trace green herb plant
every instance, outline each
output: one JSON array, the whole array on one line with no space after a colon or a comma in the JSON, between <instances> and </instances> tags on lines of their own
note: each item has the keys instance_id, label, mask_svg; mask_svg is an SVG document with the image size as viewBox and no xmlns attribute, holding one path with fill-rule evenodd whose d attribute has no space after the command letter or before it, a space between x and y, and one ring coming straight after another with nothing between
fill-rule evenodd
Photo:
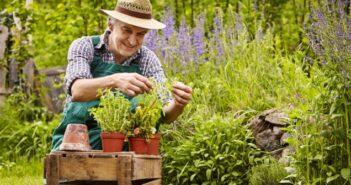
<instances>
[{"instance_id":1,"label":"green herb plant","mask_svg":"<svg viewBox=\"0 0 351 185\"><path fill-rule=\"evenodd\" d=\"M163 113L163 109L162 101L158 98L158 93L162 93L163 88L161 84L155 83L153 79L151 79L154 88L148 93L143 94L136 97L138 101L135 110L135 114L132 114L132 119L131 128L128 135L135 137L142 137L148 139L152 138L156 131L156 125Z\"/></svg>"},{"instance_id":2,"label":"green herb plant","mask_svg":"<svg viewBox=\"0 0 351 185\"><path fill-rule=\"evenodd\" d=\"M118 91L114 92L110 90L105 90L99 93L103 94L100 99L100 103L98 107L90 108L90 112L94 117L104 132L119 132L126 133L127 129L131 122L130 106L130 102L126 99L122 93Z\"/></svg>"}]
</instances>

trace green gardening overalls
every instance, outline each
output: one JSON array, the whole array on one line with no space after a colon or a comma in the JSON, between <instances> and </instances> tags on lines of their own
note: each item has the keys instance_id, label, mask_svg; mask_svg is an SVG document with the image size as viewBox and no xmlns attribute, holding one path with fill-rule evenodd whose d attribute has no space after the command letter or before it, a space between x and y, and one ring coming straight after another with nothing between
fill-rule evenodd
<instances>
[{"instance_id":1,"label":"green gardening overalls","mask_svg":"<svg viewBox=\"0 0 351 185\"><path fill-rule=\"evenodd\" d=\"M64 115L63 119L61 123L54 131L52 140L52 150L58 150L60 145L62 142L65 130L68 124L73 123L77 123L86 124L88 128L89 134L89 141L92 148L96 150L101 150L101 144L100 135L101 129L98 125L94 118L90 115L88 110L93 107L97 107L101 100L94 100L87 102L70 102L66 104L63 114ZM94 56L93 60L91 64L91 71L93 78L101 77L109 75L116 73L126 73L124 72L133 73L140 73L139 65L135 64L131 64L130 66L124 66L117 64L113 63L109 63L103 62L102 58L97 53L99 52L94 52ZM92 36L92 40L94 47L100 42L100 37L96 36ZM139 63L134 61L131 63ZM131 98L125 97L129 99Z\"/></svg>"}]
</instances>

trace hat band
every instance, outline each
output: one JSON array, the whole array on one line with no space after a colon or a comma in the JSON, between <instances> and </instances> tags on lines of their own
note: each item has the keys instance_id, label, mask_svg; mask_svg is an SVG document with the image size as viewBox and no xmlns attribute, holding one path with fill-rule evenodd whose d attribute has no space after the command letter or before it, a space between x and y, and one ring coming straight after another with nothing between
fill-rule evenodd
<instances>
[{"instance_id":1,"label":"hat band","mask_svg":"<svg viewBox=\"0 0 351 185\"><path fill-rule=\"evenodd\" d=\"M151 14L147 14L133 11L126 9L122 7L118 6L116 11L118 11L119 12L130 16L139 18L144 19L151 19L152 17L152 15Z\"/></svg>"}]
</instances>

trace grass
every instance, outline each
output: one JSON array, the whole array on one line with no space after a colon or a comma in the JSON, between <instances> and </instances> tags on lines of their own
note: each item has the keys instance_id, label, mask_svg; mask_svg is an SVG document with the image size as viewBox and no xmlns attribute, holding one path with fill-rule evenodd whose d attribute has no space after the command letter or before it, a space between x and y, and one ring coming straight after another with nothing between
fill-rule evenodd
<instances>
[{"instance_id":1,"label":"grass","mask_svg":"<svg viewBox=\"0 0 351 185\"><path fill-rule=\"evenodd\" d=\"M43 184L43 161L40 159L33 159L28 161L25 159L19 159L14 163L10 163L6 162L5 165L2 161L0 164L0 185L39 185Z\"/></svg>"}]
</instances>

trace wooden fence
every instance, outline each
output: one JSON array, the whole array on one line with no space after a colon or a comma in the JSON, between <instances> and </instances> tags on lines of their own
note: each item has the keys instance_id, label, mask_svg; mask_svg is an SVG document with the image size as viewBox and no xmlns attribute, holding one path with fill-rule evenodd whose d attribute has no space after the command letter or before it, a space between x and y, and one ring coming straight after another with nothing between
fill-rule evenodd
<instances>
[{"instance_id":1,"label":"wooden fence","mask_svg":"<svg viewBox=\"0 0 351 185\"><path fill-rule=\"evenodd\" d=\"M19 62L14 58L8 58L11 49L7 48L7 41L11 39L13 33L11 33L7 26L0 25L0 108L4 105L6 99L10 94L14 93L16 88L20 86L21 90L20 91L29 95L35 94L40 97L40 103L45 106L51 111L57 113L62 112L65 98L64 96L65 92L63 81L63 76L65 72L65 66L62 66L48 69L38 70L33 59L28 59L20 64L22 65L19 67Z\"/></svg>"}]
</instances>

